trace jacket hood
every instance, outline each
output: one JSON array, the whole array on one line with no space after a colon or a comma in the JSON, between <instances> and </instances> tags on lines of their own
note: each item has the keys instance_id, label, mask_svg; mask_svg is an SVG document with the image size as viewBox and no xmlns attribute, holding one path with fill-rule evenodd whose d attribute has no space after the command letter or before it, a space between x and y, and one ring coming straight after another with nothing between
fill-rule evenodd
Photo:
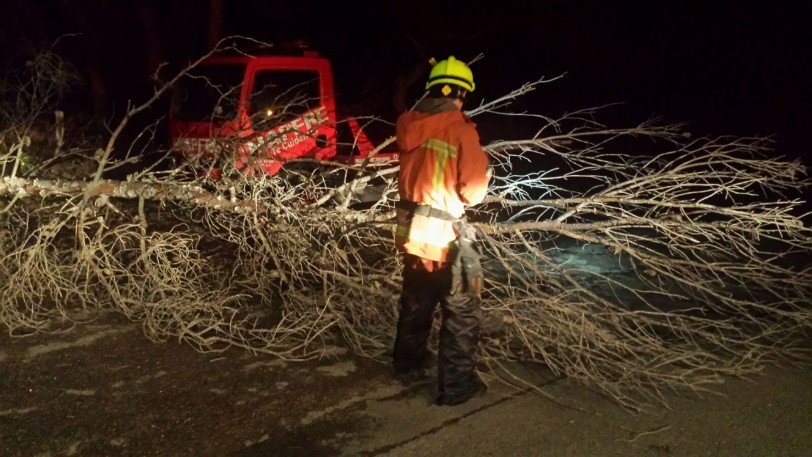
<instances>
[{"instance_id":1,"label":"jacket hood","mask_svg":"<svg viewBox=\"0 0 812 457\"><path fill-rule=\"evenodd\" d=\"M417 148L453 123L467 120L467 118L451 100L446 98L426 98L418 103L414 110L402 114L398 123L398 146L401 154L408 153Z\"/></svg>"}]
</instances>

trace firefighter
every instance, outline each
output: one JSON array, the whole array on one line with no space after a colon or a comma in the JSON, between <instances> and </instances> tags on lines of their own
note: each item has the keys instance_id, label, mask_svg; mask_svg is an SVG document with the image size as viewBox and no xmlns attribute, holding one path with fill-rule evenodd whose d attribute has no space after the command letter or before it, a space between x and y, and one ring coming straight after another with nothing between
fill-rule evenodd
<instances>
[{"instance_id":1,"label":"firefighter","mask_svg":"<svg viewBox=\"0 0 812 457\"><path fill-rule=\"evenodd\" d=\"M487 156L480 144L476 126L461 110L466 95L475 89L472 72L466 64L452 57L433 64L426 87L427 92L414 109L401 115L396 124L397 143L400 151L399 198L397 209L396 247L404 254L403 286L393 361L396 377L409 379L421 374L425 366L428 340L436 307L441 304L441 328L438 355L439 394L436 403L440 405L458 405L484 393L486 389L475 370L480 323L480 295L482 284L482 272L477 255L472 246L473 232L465 223L465 207L480 203L486 195L490 175Z\"/></svg>"}]
</instances>

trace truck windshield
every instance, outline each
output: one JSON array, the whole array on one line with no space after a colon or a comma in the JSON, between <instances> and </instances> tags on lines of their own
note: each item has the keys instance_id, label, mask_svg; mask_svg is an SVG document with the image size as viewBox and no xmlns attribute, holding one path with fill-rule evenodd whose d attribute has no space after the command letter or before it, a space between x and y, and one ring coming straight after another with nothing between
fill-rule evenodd
<instances>
[{"instance_id":1,"label":"truck windshield","mask_svg":"<svg viewBox=\"0 0 812 457\"><path fill-rule=\"evenodd\" d=\"M249 106L249 113L254 128L260 130L284 123L302 115L307 112L316 108L321 104L320 82L319 73L313 70L268 70L258 70L255 75L250 93Z\"/></svg>"},{"instance_id":2,"label":"truck windshield","mask_svg":"<svg viewBox=\"0 0 812 457\"><path fill-rule=\"evenodd\" d=\"M241 89L245 73L245 64L211 64L209 65L200 65L179 81L172 100L172 114L174 119L189 122L209 122L218 123L236 119Z\"/></svg>"}]
</instances>

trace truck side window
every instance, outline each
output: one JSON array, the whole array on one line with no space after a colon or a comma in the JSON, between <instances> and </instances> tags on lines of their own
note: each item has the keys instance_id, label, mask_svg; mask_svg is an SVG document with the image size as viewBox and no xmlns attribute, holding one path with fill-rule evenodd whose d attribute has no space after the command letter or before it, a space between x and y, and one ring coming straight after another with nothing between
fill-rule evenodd
<instances>
[{"instance_id":1,"label":"truck side window","mask_svg":"<svg viewBox=\"0 0 812 457\"><path fill-rule=\"evenodd\" d=\"M319 74L315 71L259 70L255 75L250 97L249 112L254 129L270 128L288 121L318 107L321 103Z\"/></svg>"},{"instance_id":2,"label":"truck side window","mask_svg":"<svg viewBox=\"0 0 812 457\"><path fill-rule=\"evenodd\" d=\"M231 121L237 119L237 110L241 87L245 72L245 66L236 64L201 65L191 71L180 80L174 92L172 103L172 115L176 120L191 122L208 122L219 123L225 121Z\"/></svg>"}]
</instances>

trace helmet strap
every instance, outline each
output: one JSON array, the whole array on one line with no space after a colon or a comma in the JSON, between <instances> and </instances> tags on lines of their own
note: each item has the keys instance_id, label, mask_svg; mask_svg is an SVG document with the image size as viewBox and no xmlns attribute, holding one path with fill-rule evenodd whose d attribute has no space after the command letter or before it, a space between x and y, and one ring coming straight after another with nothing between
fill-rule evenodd
<instances>
[{"instance_id":1,"label":"helmet strap","mask_svg":"<svg viewBox=\"0 0 812 457\"><path fill-rule=\"evenodd\" d=\"M432 86L429 90L429 95L433 97L444 97L448 98L464 100L467 94L467 90L459 86L452 84L437 84L439 85Z\"/></svg>"}]
</instances>

